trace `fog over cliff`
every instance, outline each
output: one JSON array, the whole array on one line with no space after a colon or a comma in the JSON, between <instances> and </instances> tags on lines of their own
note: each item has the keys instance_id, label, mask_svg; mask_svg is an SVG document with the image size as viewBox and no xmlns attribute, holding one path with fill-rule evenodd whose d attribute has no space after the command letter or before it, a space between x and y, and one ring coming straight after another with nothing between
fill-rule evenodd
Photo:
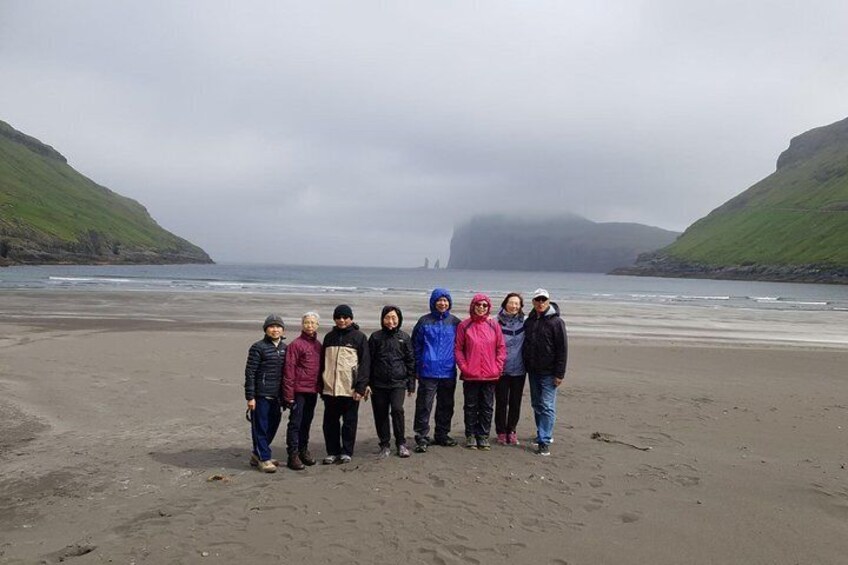
<instances>
[{"instance_id":1,"label":"fog over cliff","mask_svg":"<svg viewBox=\"0 0 848 565\"><path fill-rule=\"evenodd\" d=\"M608 272L615 268L631 265L640 253L656 250L674 241L679 233L634 223L597 223L573 214L539 217L527 215L518 218L501 215L478 216L455 228L451 243L449 268L581 272Z\"/></svg>"}]
</instances>

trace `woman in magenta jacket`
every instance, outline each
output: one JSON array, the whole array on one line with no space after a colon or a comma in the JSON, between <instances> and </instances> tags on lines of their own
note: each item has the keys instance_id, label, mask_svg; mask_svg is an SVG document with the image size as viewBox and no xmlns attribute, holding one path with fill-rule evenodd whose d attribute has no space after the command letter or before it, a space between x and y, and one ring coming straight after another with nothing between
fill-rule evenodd
<instances>
[{"instance_id":1,"label":"woman in magenta jacket","mask_svg":"<svg viewBox=\"0 0 848 565\"><path fill-rule=\"evenodd\" d=\"M493 411L495 386L503 370L506 357L506 346L500 326L490 315L492 303L486 294L476 294L469 305L470 317L462 321L457 328L455 346L455 355L463 383L466 447L472 449L490 450L489 440Z\"/></svg>"}]
</instances>

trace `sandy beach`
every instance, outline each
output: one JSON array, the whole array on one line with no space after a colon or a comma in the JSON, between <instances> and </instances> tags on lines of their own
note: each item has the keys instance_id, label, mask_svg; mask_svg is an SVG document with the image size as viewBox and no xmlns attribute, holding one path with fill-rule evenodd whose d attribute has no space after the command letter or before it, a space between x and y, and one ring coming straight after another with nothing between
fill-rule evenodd
<instances>
[{"instance_id":1,"label":"sandy beach","mask_svg":"<svg viewBox=\"0 0 848 565\"><path fill-rule=\"evenodd\" d=\"M300 313L313 308L323 315L321 333L329 329L332 307L348 301L364 331L374 331L381 304L395 302L404 309L406 330L426 308L426 299L146 292L31 290L0 293L0 563L268 563L559 564L651 563L844 564L848 553L848 317L845 312L756 312L726 309L564 303L570 338L569 371L558 398L558 418L551 458L536 457L527 446L534 430L527 388L519 433L523 446L494 446L490 453L435 447L428 453L379 461L370 406L362 406L356 452L352 464L261 474L248 466L249 428L244 418L243 371L248 345L261 337L261 321L271 310L284 313L289 341L297 335ZM312 432L314 453L323 454L320 402ZM453 435L462 436L461 393L458 389ZM468 300L458 297L455 313L464 318ZM413 401L407 401L407 433L411 435ZM284 434L281 430L274 454L284 455Z\"/></svg>"}]
</instances>

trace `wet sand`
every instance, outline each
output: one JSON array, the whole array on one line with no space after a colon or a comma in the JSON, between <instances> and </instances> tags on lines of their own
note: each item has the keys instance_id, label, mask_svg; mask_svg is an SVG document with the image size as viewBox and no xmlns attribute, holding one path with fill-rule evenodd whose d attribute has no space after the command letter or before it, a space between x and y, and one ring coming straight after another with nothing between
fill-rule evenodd
<instances>
[{"instance_id":1,"label":"wet sand","mask_svg":"<svg viewBox=\"0 0 848 565\"><path fill-rule=\"evenodd\" d=\"M322 334L334 305L348 301L367 334L375 328L382 298L66 291L4 291L0 302L0 563L237 563L260 560L311 563L844 563L848 550L848 327L845 313L750 312L702 308L583 304L565 304L571 345L568 377L558 396L558 418L551 458L539 458L526 447L534 431L527 389L519 431L523 446L496 446L488 453L436 447L426 454L378 461L370 405L361 406L357 449L352 464L264 475L248 467L249 429L244 419L243 368L248 345L261 336L261 320L271 311L283 312L293 339L300 313L311 308L322 314ZM426 306L421 298L398 296L407 331ZM320 401L313 430L313 452L323 454ZM461 394L458 390L453 435L462 436ZM284 432L279 433L275 455L284 454ZM407 431L410 436L413 402L407 401ZM458 300L457 313L464 317L465 300ZM613 443L592 439L596 431Z\"/></svg>"}]
</instances>

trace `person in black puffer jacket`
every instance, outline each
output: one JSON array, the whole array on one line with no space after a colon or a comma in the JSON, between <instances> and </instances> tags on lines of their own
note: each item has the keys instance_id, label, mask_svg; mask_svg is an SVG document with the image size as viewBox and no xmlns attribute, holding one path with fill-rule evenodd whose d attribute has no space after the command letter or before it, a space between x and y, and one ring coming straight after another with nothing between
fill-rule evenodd
<instances>
[{"instance_id":1,"label":"person in black puffer jacket","mask_svg":"<svg viewBox=\"0 0 848 565\"><path fill-rule=\"evenodd\" d=\"M390 453L390 434L389 417L390 413L398 455L405 458L411 455L406 443L405 430L404 395L412 396L415 391L415 365L413 349L409 335L400 329L403 321L402 311L396 306L388 305L382 309L381 316L382 329L372 333L368 341L371 364L371 370L369 383L372 393L372 405L376 429L379 440L381 458L389 457Z\"/></svg>"},{"instance_id":2,"label":"person in black puffer jacket","mask_svg":"<svg viewBox=\"0 0 848 565\"><path fill-rule=\"evenodd\" d=\"M256 342L249 348L245 371L245 397L250 416L253 447L250 460L250 464L265 472L275 472L278 464L272 457L270 445L273 441L281 420L281 410L280 399L282 388L286 348L283 335L285 327L282 318L275 313L267 317L263 325L265 335L262 340Z\"/></svg>"}]
</instances>

